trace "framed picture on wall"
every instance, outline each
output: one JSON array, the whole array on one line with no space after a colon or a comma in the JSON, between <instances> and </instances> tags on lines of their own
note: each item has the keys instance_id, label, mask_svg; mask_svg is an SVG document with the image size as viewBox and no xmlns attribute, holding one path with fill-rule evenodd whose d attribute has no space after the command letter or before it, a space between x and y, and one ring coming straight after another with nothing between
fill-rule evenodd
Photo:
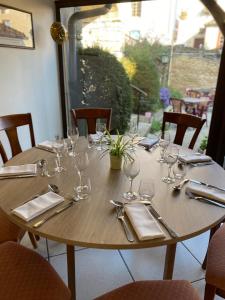
<instances>
[{"instance_id":1,"label":"framed picture on wall","mask_svg":"<svg viewBox=\"0 0 225 300\"><path fill-rule=\"evenodd\" d=\"M34 49L35 47L34 39L33 24L32 13L16 8L11 7L0 4L0 47L12 47L17 48Z\"/></svg>"}]
</instances>

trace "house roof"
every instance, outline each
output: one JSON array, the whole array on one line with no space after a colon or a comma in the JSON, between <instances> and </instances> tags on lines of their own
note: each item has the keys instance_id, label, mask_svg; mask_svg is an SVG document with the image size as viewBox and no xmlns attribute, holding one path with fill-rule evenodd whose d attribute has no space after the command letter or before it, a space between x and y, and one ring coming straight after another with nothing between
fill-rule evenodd
<instances>
[{"instance_id":1,"label":"house roof","mask_svg":"<svg viewBox=\"0 0 225 300\"><path fill-rule=\"evenodd\" d=\"M0 37L16 38L19 39L28 39L28 37L23 33L13 28L8 26L3 23L0 23Z\"/></svg>"}]
</instances>

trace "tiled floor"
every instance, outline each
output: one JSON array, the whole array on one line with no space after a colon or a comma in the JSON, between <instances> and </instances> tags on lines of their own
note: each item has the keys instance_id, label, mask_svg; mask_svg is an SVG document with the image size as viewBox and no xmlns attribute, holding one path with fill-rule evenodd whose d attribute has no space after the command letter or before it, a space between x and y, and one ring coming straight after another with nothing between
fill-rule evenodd
<instances>
[{"instance_id":1,"label":"tiled floor","mask_svg":"<svg viewBox=\"0 0 225 300\"><path fill-rule=\"evenodd\" d=\"M165 247L161 247L148 249L134 250L104 250L81 248L79 247L75 249L76 269L76 278L77 300L89 300L115 288L135 280L162 279L165 254ZM203 299L205 282L204 278L205 274L201 267L201 262L203 261L208 242L208 232L197 237L178 244L173 279L185 279L191 282ZM64 281L67 282L66 251L65 245L52 241L41 239L37 251L49 261ZM29 240L26 235L21 243L26 246L32 248ZM215 300L223 299L216 296Z\"/></svg>"}]
</instances>

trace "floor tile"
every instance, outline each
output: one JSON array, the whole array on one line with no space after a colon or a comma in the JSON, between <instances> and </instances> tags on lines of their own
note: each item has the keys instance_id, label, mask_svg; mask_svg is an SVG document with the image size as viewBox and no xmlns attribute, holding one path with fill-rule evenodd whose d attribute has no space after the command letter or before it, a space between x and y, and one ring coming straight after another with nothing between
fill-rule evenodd
<instances>
[{"instance_id":1,"label":"floor tile","mask_svg":"<svg viewBox=\"0 0 225 300\"><path fill-rule=\"evenodd\" d=\"M41 240L37 241L38 247L35 251L37 252L44 257L47 258L48 256L46 245L46 240L47 239L39 237L41 238L39 239ZM30 239L27 233L26 233L21 241L21 244L26 247L35 250L34 249L31 243Z\"/></svg>"},{"instance_id":2,"label":"floor tile","mask_svg":"<svg viewBox=\"0 0 225 300\"><path fill-rule=\"evenodd\" d=\"M82 251L76 251L76 277L77 299L80 300L87 300L92 299L106 292L116 288L132 281L130 276L125 266L121 257L117 251L107 250L85 249ZM67 284L67 278L66 255L60 255L51 258L50 261L53 266Z\"/></svg>"},{"instance_id":3,"label":"floor tile","mask_svg":"<svg viewBox=\"0 0 225 300\"><path fill-rule=\"evenodd\" d=\"M57 241L48 240L49 255L52 257L52 256L64 254L66 253L66 245L61 243L55 242ZM75 251L80 250L87 249L85 248L76 246L75 249Z\"/></svg>"},{"instance_id":4,"label":"floor tile","mask_svg":"<svg viewBox=\"0 0 225 300\"><path fill-rule=\"evenodd\" d=\"M57 241L48 240L48 243L49 255L52 256L63 254L67 253L66 252L66 245L61 243L55 242Z\"/></svg>"},{"instance_id":5,"label":"floor tile","mask_svg":"<svg viewBox=\"0 0 225 300\"><path fill-rule=\"evenodd\" d=\"M160 279L162 279L163 275L166 247L158 247L156 248L145 249L135 250L125 250L121 251L122 254L135 280ZM200 264L198 262L189 252L183 245L179 243L177 247L173 279L186 279L192 281L200 279L204 277L204 273L201 268Z\"/></svg>"},{"instance_id":6,"label":"floor tile","mask_svg":"<svg viewBox=\"0 0 225 300\"><path fill-rule=\"evenodd\" d=\"M209 238L209 231L206 232L198 236L188 240L184 241L185 246L189 249L196 258L202 263L203 261L207 250Z\"/></svg>"},{"instance_id":7,"label":"floor tile","mask_svg":"<svg viewBox=\"0 0 225 300\"><path fill-rule=\"evenodd\" d=\"M204 300L204 294L205 284L205 280L202 280L192 283L192 286L197 289L198 293L202 300L203 298ZM215 296L214 300L221 300L224 299L218 296Z\"/></svg>"}]
</instances>

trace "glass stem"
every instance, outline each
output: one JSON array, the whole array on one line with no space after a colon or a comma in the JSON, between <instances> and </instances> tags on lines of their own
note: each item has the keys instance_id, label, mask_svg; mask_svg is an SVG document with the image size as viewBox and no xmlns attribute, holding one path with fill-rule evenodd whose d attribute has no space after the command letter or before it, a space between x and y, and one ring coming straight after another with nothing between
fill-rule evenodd
<instances>
[{"instance_id":1,"label":"glass stem","mask_svg":"<svg viewBox=\"0 0 225 300\"><path fill-rule=\"evenodd\" d=\"M168 170L168 178L172 177L170 176L171 172L171 169L172 165L169 165Z\"/></svg>"},{"instance_id":2,"label":"glass stem","mask_svg":"<svg viewBox=\"0 0 225 300\"><path fill-rule=\"evenodd\" d=\"M81 171L78 171L79 179L79 184L81 187L82 183L82 175Z\"/></svg>"},{"instance_id":3,"label":"glass stem","mask_svg":"<svg viewBox=\"0 0 225 300\"><path fill-rule=\"evenodd\" d=\"M128 193L131 194L132 194L133 178L132 180L132 178L128 179L130 180L130 188Z\"/></svg>"}]
</instances>

